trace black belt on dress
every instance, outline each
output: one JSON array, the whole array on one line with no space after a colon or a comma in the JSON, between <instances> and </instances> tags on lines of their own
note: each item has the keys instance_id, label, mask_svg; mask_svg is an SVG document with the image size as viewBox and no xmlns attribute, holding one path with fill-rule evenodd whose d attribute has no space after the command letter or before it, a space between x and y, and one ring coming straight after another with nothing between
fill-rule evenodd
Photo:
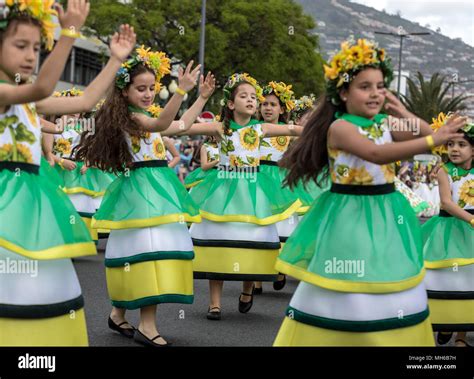
<instances>
[{"instance_id":1,"label":"black belt on dress","mask_svg":"<svg viewBox=\"0 0 474 379\"><path fill-rule=\"evenodd\" d=\"M146 167L168 167L168 161L166 160L147 160L149 161L145 161L133 162L130 168L130 169L134 169Z\"/></svg>"},{"instance_id":2,"label":"black belt on dress","mask_svg":"<svg viewBox=\"0 0 474 379\"><path fill-rule=\"evenodd\" d=\"M389 194L395 192L395 187L394 183L388 183L380 185L345 185L333 183L330 190L332 192L341 194L364 195L378 195Z\"/></svg>"},{"instance_id":3,"label":"black belt on dress","mask_svg":"<svg viewBox=\"0 0 474 379\"><path fill-rule=\"evenodd\" d=\"M269 160L260 160L260 165L277 166L278 166L278 162Z\"/></svg>"},{"instance_id":4,"label":"black belt on dress","mask_svg":"<svg viewBox=\"0 0 474 379\"><path fill-rule=\"evenodd\" d=\"M39 175L39 172L40 166L38 165L28 163L20 162L0 161L0 171L3 170L15 171L20 170L18 171L23 171L37 175Z\"/></svg>"},{"instance_id":5,"label":"black belt on dress","mask_svg":"<svg viewBox=\"0 0 474 379\"><path fill-rule=\"evenodd\" d=\"M441 208L439 215L441 217L454 217L451 214L446 211L442 209ZM474 209L463 209L467 212L474 215Z\"/></svg>"}]
</instances>

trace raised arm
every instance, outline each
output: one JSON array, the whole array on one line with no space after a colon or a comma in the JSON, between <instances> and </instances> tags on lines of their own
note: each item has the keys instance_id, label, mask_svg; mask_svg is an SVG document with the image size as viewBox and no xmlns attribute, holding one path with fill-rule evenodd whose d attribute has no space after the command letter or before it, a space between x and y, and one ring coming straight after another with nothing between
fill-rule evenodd
<instances>
[{"instance_id":1,"label":"raised arm","mask_svg":"<svg viewBox=\"0 0 474 379\"><path fill-rule=\"evenodd\" d=\"M110 46L111 56L103 70L99 74L84 91L83 95L75 97L50 97L37 103L38 112L45 114L57 114L61 115L66 114L83 113L92 110L115 79L116 73L120 68L122 63L128 56L134 47L136 42L136 36L133 28L128 25L120 25L120 33L115 33L111 40Z\"/></svg>"},{"instance_id":2,"label":"raised arm","mask_svg":"<svg viewBox=\"0 0 474 379\"><path fill-rule=\"evenodd\" d=\"M426 137L422 137L411 140L392 143L381 145L377 145L373 142L360 134L355 126L343 120L338 120L329 128L328 138L329 146L335 149L342 150L351 154L358 156L367 161L378 164L385 164L394 162L399 160L408 159L416 155L428 151L430 147ZM462 133L457 133L459 128L466 124L466 119L462 117L453 117L436 133L432 135L434 146L442 145L452 138L458 138L462 136Z\"/></svg>"},{"instance_id":3,"label":"raised arm","mask_svg":"<svg viewBox=\"0 0 474 379\"><path fill-rule=\"evenodd\" d=\"M186 132L193 124L203 110L207 102L212 95L215 89L215 79L213 75L209 72L204 80L202 75L200 78L199 92L200 94L197 100L193 104L182 116L179 121L173 121L168 129L164 132L167 135L176 135L181 133L186 134Z\"/></svg>"},{"instance_id":4,"label":"raised arm","mask_svg":"<svg viewBox=\"0 0 474 379\"><path fill-rule=\"evenodd\" d=\"M406 141L429 135L433 133L433 131L427 122L414 114L408 111L401 101L389 90L385 90L386 100L385 109L389 115L389 124L391 127L391 132L392 136L395 141ZM404 124L409 127L407 131L400 130L396 130L396 128Z\"/></svg>"},{"instance_id":5,"label":"raised arm","mask_svg":"<svg viewBox=\"0 0 474 379\"><path fill-rule=\"evenodd\" d=\"M453 201L449 181L448 175L443 168L438 171L438 176L439 189L441 204L441 208L453 216L458 218L469 223L474 219L474 215L471 214L463 209L457 204Z\"/></svg>"},{"instance_id":6,"label":"raised arm","mask_svg":"<svg viewBox=\"0 0 474 379\"><path fill-rule=\"evenodd\" d=\"M21 104L38 101L47 97L52 94L61 75L74 42L74 38L61 35L53 50L49 55L38 74L36 81L32 84L24 84L16 86L12 86L8 84L0 84L0 106L15 104ZM54 4L58 13L58 18L62 29L67 29L75 31L79 31L86 19L89 12L90 4L85 0L69 0L66 13L59 4Z\"/></svg>"},{"instance_id":7,"label":"raised arm","mask_svg":"<svg viewBox=\"0 0 474 379\"><path fill-rule=\"evenodd\" d=\"M283 125L275 124L263 123L262 128L265 137L288 136L300 136L303 130L302 126L291 124L287 124Z\"/></svg>"},{"instance_id":8,"label":"raised arm","mask_svg":"<svg viewBox=\"0 0 474 379\"><path fill-rule=\"evenodd\" d=\"M176 91L172 98L166 105L158 118L152 118L142 114L135 113L133 116L137 122L141 124L143 128L150 132L162 132L168 128L169 128L179 110L183 100L184 95L183 91L187 93L195 87L200 68L199 64L192 70L193 61L190 61L183 73L183 68L179 67L178 80L179 84L178 87L180 90Z\"/></svg>"}]
</instances>

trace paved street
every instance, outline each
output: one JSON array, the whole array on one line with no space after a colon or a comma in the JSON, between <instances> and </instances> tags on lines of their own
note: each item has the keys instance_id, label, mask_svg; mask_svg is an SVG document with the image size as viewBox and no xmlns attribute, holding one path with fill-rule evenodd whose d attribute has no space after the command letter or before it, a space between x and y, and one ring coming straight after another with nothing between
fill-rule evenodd
<instances>
[{"instance_id":1,"label":"paved street","mask_svg":"<svg viewBox=\"0 0 474 379\"><path fill-rule=\"evenodd\" d=\"M297 281L289 279L284 289L278 292L273 290L271 283L264 283L264 293L254 297L254 306L248 314L242 314L238 312L238 298L241 291L241 282L225 282L222 303L223 317L221 321L210 321L205 318L208 305L208 280L194 280L195 299L193 305L167 304L158 306L157 324L162 335L176 346L271 346L281 324L286 308L297 285ZM103 264L104 254L103 249L97 256L75 259L74 263L80 280L84 295L90 346L137 346L134 342L108 329L107 320L111 308L107 293L105 277L105 269ZM139 311L128 311L128 319L134 326L138 325ZM474 344L474 333L470 333L468 340L470 344ZM104 247L103 239L98 247ZM454 337L449 344L454 346Z\"/></svg>"},{"instance_id":2,"label":"paved street","mask_svg":"<svg viewBox=\"0 0 474 379\"><path fill-rule=\"evenodd\" d=\"M194 280L195 299L193 305L173 304L158 305L157 323L160 333L168 340L177 346L271 346L283 319L286 308L297 285L296 281L290 280L282 291L274 291L271 283L264 283L264 293L254 297L254 304L250 312L244 315L238 312L238 298L241 291L241 282L225 282L222 303L222 321L210 321L206 319L209 292L207 280ZM110 304L107 293L105 277L105 269L103 264L104 254L102 250L97 256L75 259L74 262L81 284L85 301L86 314L89 333L89 342L91 346L135 346L135 343L108 329L107 320L110 310ZM134 326L138 325L139 311L128 311L128 319Z\"/></svg>"}]
</instances>

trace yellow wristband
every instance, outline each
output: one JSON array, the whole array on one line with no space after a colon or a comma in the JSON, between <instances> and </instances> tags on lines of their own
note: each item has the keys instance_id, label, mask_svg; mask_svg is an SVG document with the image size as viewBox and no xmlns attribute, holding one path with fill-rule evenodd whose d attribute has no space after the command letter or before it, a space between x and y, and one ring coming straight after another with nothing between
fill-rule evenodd
<instances>
[{"instance_id":1,"label":"yellow wristband","mask_svg":"<svg viewBox=\"0 0 474 379\"><path fill-rule=\"evenodd\" d=\"M64 169L64 168L63 164L64 160L62 157L61 159L58 163L61 168Z\"/></svg>"},{"instance_id":2,"label":"yellow wristband","mask_svg":"<svg viewBox=\"0 0 474 379\"><path fill-rule=\"evenodd\" d=\"M82 36L81 34L66 28L65 29L61 29L60 35L72 38L81 38Z\"/></svg>"},{"instance_id":3,"label":"yellow wristband","mask_svg":"<svg viewBox=\"0 0 474 379\"><path fill-rule=\"evenodd\" d=\"M474 218L470 220L471 227L472 225L474 228Z\"/></svg>"},{"instance_id":4,"label":"yellow wristband","mask_svg":"<svg viewBox=\"0 0 474 379\"><path fill-rule=\"evenodd\" d=\"M176 93L182 96L184 96L188 93L187 92L178 87L176 90Z\"/></svg>"},{"instance_id":5,"label":"yellow wristband","mask_svg":"<svg viewBox=\"0 0 474 379\"><path fill-rule=\"evenodd\" d=\"M426 135L426 141L427 143L429 148L431 149L435 147L434 140L432 135L428 135L427 137Z\"/></svg>"}]
</instances>

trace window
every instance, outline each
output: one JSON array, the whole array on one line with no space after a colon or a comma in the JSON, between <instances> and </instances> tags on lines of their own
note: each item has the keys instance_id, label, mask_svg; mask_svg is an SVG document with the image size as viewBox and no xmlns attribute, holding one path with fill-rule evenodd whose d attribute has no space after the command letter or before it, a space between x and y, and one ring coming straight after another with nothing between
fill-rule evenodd
<instances>
[{"instance_id":1,"label":"window","mask_svg":"<svg viewBox=\"0 0 474 379\"><path fill-rule=\"evenodd\" d=\"M70 54L68 58L66 65L60 79L62 81L70 82L71 78L72 59ZM45 50L40 51L39 63L39 67L42 67L41 66L47 58L49 54L49 52Z\"/></svg>"},{"instance_id":2,"label":"window","mask_svg":"<svg viewBox=\"0 0 474 379\"><path fill-rule=\"evenodd\" d=\"M84 49L79 48L75 48L74 83L80 85L87 86L101 71L103 66L98 54Z\"/></svg>"}]
</instances>

